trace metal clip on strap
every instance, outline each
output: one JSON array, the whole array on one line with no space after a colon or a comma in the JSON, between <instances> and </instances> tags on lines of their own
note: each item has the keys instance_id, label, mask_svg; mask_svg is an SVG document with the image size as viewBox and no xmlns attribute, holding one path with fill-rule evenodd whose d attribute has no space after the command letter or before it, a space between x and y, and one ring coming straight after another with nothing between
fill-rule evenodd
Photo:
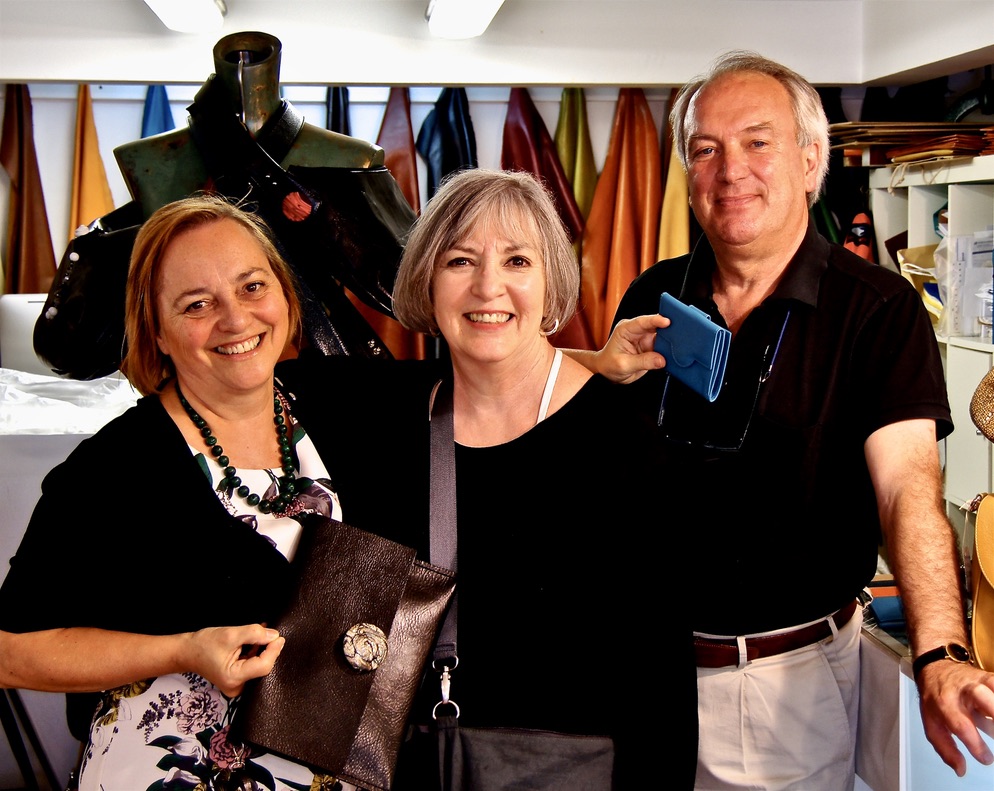
<instances>
[{"instance_id":1,"label":"metal clip on strap","mask_svg":"<svg viewBox=\"0 0 994 791\"><path fill-rule=\"evenodd\" d=\"M451 669L448 665L443 666L440 676L441 700L434 705L432 712L432 718L437 720L438 716L437 712L439 708L446 705L451 705L454 709L456 719L460 714L460 709L457 703L450 699L450 692L451 680L450 669L453 671L458 664L458 657Z\"/></svg>"}]
</instances>

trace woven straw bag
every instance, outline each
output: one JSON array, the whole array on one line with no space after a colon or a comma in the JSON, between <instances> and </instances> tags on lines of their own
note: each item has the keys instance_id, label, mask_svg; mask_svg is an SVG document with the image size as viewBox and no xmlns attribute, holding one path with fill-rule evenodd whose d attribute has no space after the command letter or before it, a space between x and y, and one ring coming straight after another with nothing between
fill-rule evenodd
<instances>
[{"instance_id":1,"label":"woven straw bag","mask_svg":"<svg viewBox=\"0 0 994 791\"><path fill-rule=\"evenodd\" d=\"M977 427L989 440L994 441L994 370L990 370L983 378L973 394L970 405L971 418Z\"/></svg>"}]
</instances>

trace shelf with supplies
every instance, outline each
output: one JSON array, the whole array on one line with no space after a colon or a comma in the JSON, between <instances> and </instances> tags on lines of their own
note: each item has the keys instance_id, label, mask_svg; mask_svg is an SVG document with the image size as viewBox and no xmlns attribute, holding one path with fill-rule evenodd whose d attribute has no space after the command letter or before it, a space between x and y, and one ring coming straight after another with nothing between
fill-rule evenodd
<instances>
[{"instance_id":1,"label":"shelf with supplies","mask_svg":"<svg viewBox=\"0 0 994 791\"><path fill-rule=\"evenodd\" d=\"M870 205L880 260L888 259L886 242L904 231L908 234L907 247L912 248L937 243L941 240L934 227L934 214L948 203L949 235L956 235L976 232L994 225L994 155L979 157L927 161L874 169L869 175Z\"/></svg>"},{"instance_id":2,"label":"shelf with supplies","mask_svg":"<svg viewBox=\"0 0 994 791\"><path fill-rule=\"evenodd\" d=\"M947 237L974 234L994 227L994 155L912 163L875 169L869 175L870 203L879 261L899 270L889 250L918 248L937 244L942 240L936 228L936 214L945 207L948 220ZM994 365L994 344L979 335L980 327L968 327L978 332L938 338L943 357L947 388L955 430L944 442L945 495L948 517L958 529L963 530L965 513L961 507L981 491L994 491L994 456L991 443L976 429L970 417L969 406L973 393L982 378ZM906 232L906 241L900 236Z\"/></svg>"}]
</instances>

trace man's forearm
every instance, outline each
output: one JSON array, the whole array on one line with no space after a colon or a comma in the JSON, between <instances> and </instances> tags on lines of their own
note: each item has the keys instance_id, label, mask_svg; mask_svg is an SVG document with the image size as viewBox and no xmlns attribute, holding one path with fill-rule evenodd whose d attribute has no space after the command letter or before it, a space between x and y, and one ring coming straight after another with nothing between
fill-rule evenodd
<instances>
[{"instance_id":1,"label":"man's forearm","mask_svg":"<svg viewBox=\"0 0 994 791\"><path fill-rule=\"evenodd\" d=\"M563 348L562 352L574 360L580 363L593 373L601 373L598 369L599 356L599 352L590 350L576 349L569 349Z\"/></svg>"}]
</instances>

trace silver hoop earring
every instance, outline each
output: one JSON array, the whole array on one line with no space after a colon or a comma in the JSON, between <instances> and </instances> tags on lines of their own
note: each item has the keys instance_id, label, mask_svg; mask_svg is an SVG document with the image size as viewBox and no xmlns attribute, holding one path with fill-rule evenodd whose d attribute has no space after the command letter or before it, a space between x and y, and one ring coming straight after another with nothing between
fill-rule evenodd
<instances>
[{"instance_id":1,"label":"silver hoop earring","mask_svg":"<svg viewBox=\"0 0 994 791\"><path fill-rule=\"evenodd\" d=\"M557 317L554 321L553 327L549 331L540 330L540 334L543 336L548 336L553 334L558 331L560 325L560 321Z\"/></svg>"}]
</instances>

